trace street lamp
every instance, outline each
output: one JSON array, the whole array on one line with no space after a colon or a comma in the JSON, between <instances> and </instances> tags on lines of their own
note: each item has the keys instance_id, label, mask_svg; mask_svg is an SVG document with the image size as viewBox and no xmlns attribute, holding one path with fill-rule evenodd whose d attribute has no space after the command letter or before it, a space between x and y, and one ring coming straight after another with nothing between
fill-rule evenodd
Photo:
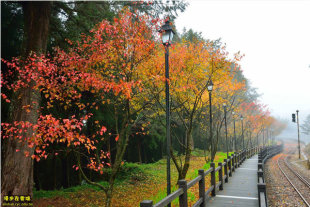
<instances>
[{"instance_id":1,"label":"street lamp","mask_svg":"<svg viewBox=\"0 0 310 207\"><path fill-rule=\"evenodd\" d=\"M265 127L263 127L262 135L263 137L263 149L265 146Z\"/></svg>"},{"instance_id":2,"label":"street lamp","mask_svg":"<svg viewBox=\"0 0 310 207\"><path fill-rule=\"evenodd\" d=\"M296 110L297 125L298 133L298 145L299 159L301 159L300 144L300 140L299 125L299 113L298 115L299 111L300 110Z\"/></svg>"},{"instance_id":3,"label":"street lamp","mask_svg":"<svg viewBox=\"0 0 310 207\"><path fill-rule=\"evenodd\" d=\"M228 150L228 146L227 133L227 123L226 114L227 110L226 112L227 106L225 102L223 105L224 111L224 115L225 129L226 142L226 146L227 158L228 159L229 154Z\"/></svg>"},{"instance_id":4,"label":"street lamp","mask_svg":"<svg viewBox=\"0 0 310 207\"><path fill-rule=\"evenodd\" d=\"M236 151L236 138L235 125L235 116L234 118L235 112L232 112L233 118L234 134L234 140L233 149L234 147L233 151Z\"/></svg>"},{"instance_id":5,"label":"street lamp","mask_svg":"<svg viewBox=\"0 0 310 207\"><path fill-rule=\"evenodd\" d=\"M270 133L269 132L269 126L266 130L268 131L266 131L267 135L267 146L269 146Z\"/></svg>"},{"instance_id":6,"label":"street lamp","mask_svg":"<svg viewBox=\"0 0 310 207\"><path fill-rule=\"evenodd\" d=\"M243 117L241 114L240 118L242 126L242 135L243 147L243 151L245 149L244 146L245 148L244 143L244 138L243 125Z\"/></svg>"},{"instance_id":7,"label":"street lamp","mask_svg":"<svg viewBox=\"0 0 310 207\"><path fill-rule=\"evenodd\" d=\"M171 192L171 184L170 165L170 149L171 145L170 130L170 116L169 87L169 81L168 83L169 77L169 47L171 43L173 36L175 33L170 25L170 24L169 20L166 20L164 25L161 28L159 32L162 34L162 42L165 48L165 77L166 83L165 81L166 93L166 130L167 150L166 148L167 154L167 194L168 196Z\"/></svg>"},{"instance_id":8,"label":"street lamp","mask_svg":"<svg viewBox=\"0 0 310 207\"><path fill-rule=\"evenodd\" d=\"M211 103L212 99L211 97L213 88L213 83L211 79L210 78L207 84L207 89L209 93L209 106L210 114L209 112L210 116L210 133L211 149L211 153L213 153L213 145L212 136L213 138L212 129L212 101ZM213 160L212 161L213 163Z\"/></svg>"}]
</instances>

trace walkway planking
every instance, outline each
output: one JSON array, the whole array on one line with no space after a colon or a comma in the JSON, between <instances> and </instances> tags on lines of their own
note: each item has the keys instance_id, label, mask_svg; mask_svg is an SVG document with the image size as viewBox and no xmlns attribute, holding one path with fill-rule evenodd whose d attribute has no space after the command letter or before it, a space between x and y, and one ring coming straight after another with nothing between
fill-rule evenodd
<instances>
[{"instance_id":1,"label":"walkway planking","mask_svg":"<svg viewBox=\"0 0 310 207\"><path fill-rule=\"evenodd\" d=\"M224 182L223 189L222 191L216 191L216 197L210 197L207 201L207 205L205 206L212 207L257 207L259 204L258 198L257 181L257 173L258 159L258 155L256 155L251 158L244 161L243 164L232 173L232 177L229 177L229 182L227 183Z\"/></svg>"}]
</instances>

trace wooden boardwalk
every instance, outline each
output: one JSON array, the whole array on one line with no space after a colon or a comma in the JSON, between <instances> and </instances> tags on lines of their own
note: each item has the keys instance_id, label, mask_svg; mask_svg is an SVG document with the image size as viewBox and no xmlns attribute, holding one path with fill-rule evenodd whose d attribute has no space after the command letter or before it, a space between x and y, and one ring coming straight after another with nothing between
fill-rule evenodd
<instances>
[{"instance_id":1,"label":"wooden boardwalk","mask_svg":"<svg viewBox=\"0 0 310 207\"><path fill-rule=\"evenodd\" d=\"M257 176L258 156L256 155L251 158L244 161L242 165L233 172L232 177L229 177L229 182L224 184L222 191L216 191L216 197L210 197L207 201L207 205L205 206L216 207L257 207L259 204L258 197L257 180Z\"/></svg>"}]
</instances>

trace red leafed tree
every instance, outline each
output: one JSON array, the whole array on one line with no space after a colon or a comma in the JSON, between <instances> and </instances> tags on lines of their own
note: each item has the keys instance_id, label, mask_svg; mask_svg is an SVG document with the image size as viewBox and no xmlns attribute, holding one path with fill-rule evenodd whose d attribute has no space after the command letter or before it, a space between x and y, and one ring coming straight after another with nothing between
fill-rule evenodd
<instances>
[{"instance_id":1,"label":"red leafed tree","mask_svg":"<svg viewBox=\"0 0 310 207\"><path fill-rule=\"evenodd\" d=\"M69 53L56 48L54 57L33 54L26 61L16 58L9 62L3 60L11 70L9 74L17 76L17 81L10 85L5 77L2 81L2 86L15 92L27 88L40 92L46 103L40 109L33 109L33 103L25 103L18 109L28 114L36 110L39 116L35 121L21 120L10 123L2 123L2 137L6 140L13 140L26 146L26 148L15 147L15 153L38 160L58 153L48 151L50 144L58 145L73 151L77 158L75 169L80 171L85 180L90 183L98 186L106 191L106 206L110 206L112 197L114 182L122 162L132 128L137 126L142 113L152 101L146 100L143 94L148 93L148 89L144 86L154 80L150 78L151 69L143 68L143 63L151 57L155 48L154 34L158 29L158 21L150 18L124 10L119 13L119 17L114 19L112 23L104 20L95 27L89 36L83 36L81 41L73 43ZM108 103L114 107L114 129L108 129L97 120L89 119L94 114L88 113L89 109L97 109L101 103ZM103 174L103 169L107 167L111 168L108 188L93 182L87 178L83 170L85 167ZM114 137L116 144L115 156L111 159L109 150L105 151L99 148L109 135ZM96 129L90 134L85 134L83 129L91 120ZM66 117L58 117L53 115L52 110L67 110ZM92 102L83 100L83 93L91 94ZM80 159L81 155L87 158L88 163L84 167ZM4 93L1 97L9 101ZM37 133L27 133L31 131Z\"/></svg>"},{"instance_id":2,"label":"red leafed tree","mask_svg":"<svg viewBox=\"0 0 310 207\"><path fill-rule=\"evenodd\" d=\"M10 120L15 127L15 131L20 131L21 140L14 137L10 139L3 140L1 150L2 148L1 180L1 195L32 195L33 177L33 160L20 153L16 153L16 150L23 150L27 151L29 155L33 155L33 148L28 149L26 138L37 132L30 129L24 131L22 127L26 127L30 124L36 124L39 115L38 113L40 98L40 93L36 90L32 90L37 83L33 80L29 78L27 84L20 87L14 88L14 97L11 102L12 107L10 115ZM24 17L24 32L23 59L28 57L31 53L44 54L46 49L51 9L51 2L22 2ZM32 71L25 71L21 68L18 70L26 74L31 75ZM2 98L9 102L4 94L2 94ZM27 125L18 125L23 122L27 122ZM3 80L1 80L1 86L5 86ZM12 66L18 67L15 64L13 61ZM33 75L38 72L33 71ZM9 124L5 123L7 127Z\"/></svg>"}]
</instances>

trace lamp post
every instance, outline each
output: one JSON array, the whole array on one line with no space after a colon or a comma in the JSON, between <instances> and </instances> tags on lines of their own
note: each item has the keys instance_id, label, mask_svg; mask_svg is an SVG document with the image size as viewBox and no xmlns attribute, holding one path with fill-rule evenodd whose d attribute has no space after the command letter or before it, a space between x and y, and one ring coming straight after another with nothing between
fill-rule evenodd
<instances>
[{"instance_id":1,"label":"lamp post","mask_svg":"<svg viewBox=\"0 0 310 207\"><path fill-rule=\"evenodd\" d=\"M263 134L262 132L263 138L263 149L265 146L265 127L263 127Z\"/></svg>"},{"instance_id":2,"label":"lamp post","mask_svg":"<svg viewBox=\"0 0 310 207\"><path fill-rule=\"evenodd\" d=\"M299 111L300 110L296 110L297 125L298 133L298 145L299 159L301 159L300 144L300 140L299 125L299 113L298 115Z\"/></svg>"},{"instance_id":3,"label":"lamp post","mask_svg":"<svg viewBox=\"0 0 310 207\"><path fill-rule=\"evenodd\" d=\"M213 139L212 126L212 96L211 98L213 87L213 83L211 79L210 78L207 84L207 89L209 93L209 107L210 113L209 111L210 117L210 133L211 149L211 153L213 153L213 144L212 137ZM212 161L213 163L213 160Z\"/></svg>"},{"instance_id":4,"label":"lamp post","mask_svg":"<svg viewBox=\"0 0 310 207\"><path fill-rule=\"evenodd\" d=\"M164 25L161 28L159 32L162 34L162 44L164 45L165 49L165 77L166 83L165 81L166 93L166 130L167 150L166 148L167 154L167 195L171 194L171 184L170 165L170 149L171 145L170 130L170 105L169 98L170 100L169 93L169 81L168 83L169 77L169 47L171 43L173 36L175 33L170 25L170 24L169 20L166 20ZM167 205L170 206L170 205L171 204Z\"/></svg>"},{"instance_id":5,"label":"lamp post","mask_svg":"<svg viewBox=\"0 0 310 207\"><path fill-rule=\"evenodd\" d=\"M244 146L245 148L244 143L244 138L243 125L243 116L241 115L240 117L242 129L242 139L243 145L243 149L244 151Z\"/></svg>"},{"instance_id":6,"label":"lamp post","mask_svg":"<svg viewBox=\"0 0 310 207\"><path fill-rule=\"evenodd\" d=\"M233 118L234 133L234 138L233 151L237 151L236 146L236 138L235 125L235 116L234 118L235 112L232 112Z\"/></svg>"},{"instance_id":7,"label":"lamp post","mask_svg":"<svg viewBox=\"0 0 310 207\"><path fill-rule=\"evenodd\" d=\"M227 160L229 156L228 148L228 144L227 133L227 123L226 114L227 110L227 106L224 102L223 106L224 110L224 118L225 130L226 144Z\"/></svg>"},{"instance_id":8,"label":"lamp post","mask_svg":"<svg viewBox=\"0 0 310 207\"><path fill-rule=\"evenodd\" d=\"M267 146L269 146L270 135L269 128L268 126L267 131Z\"/></svg>"}]
</instances>

